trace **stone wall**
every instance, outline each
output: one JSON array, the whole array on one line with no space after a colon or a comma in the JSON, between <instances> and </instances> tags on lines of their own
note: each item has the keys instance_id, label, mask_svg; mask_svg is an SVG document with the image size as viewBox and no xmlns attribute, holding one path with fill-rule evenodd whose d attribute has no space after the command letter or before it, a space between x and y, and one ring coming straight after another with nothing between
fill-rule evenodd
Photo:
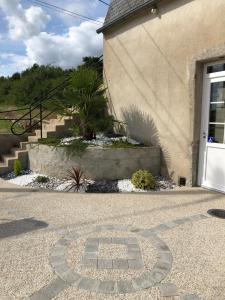
<instances>
[{"instance_id":1,"label":"stone wall","mask_svg":"<svg viewBox=\"0 0 225 300\"><path fill-rule=\"evenodd\" d=\"M85 177L96 180L100 180L104 179L109 180L130 178L134 171L141 169L147 169L157 176L160 172L161 156L161 152L159 147L151 147L125 148L112 149L96 147L89 147L81 157L77 156L68 156L64 148L55 148L44 145L30 144L27 147L29 155L29 168L37 172L51 176L54 176L58 178L65 178L67 174L67 170L69 170L73 167L81 167L85 174Z\"/></svg>"}]
</instances>

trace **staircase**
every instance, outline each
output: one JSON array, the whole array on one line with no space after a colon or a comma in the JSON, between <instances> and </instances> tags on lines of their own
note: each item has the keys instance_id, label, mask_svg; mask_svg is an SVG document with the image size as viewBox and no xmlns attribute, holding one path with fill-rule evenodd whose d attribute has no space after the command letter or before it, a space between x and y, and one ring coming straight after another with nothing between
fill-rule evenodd
<instances>
[{"instance_id":1,"label":"staircase","mask_svg":"<svg viewBox=\"0 0 225 300\"><path fill-rule=\"evenodd\" d=\"M11 153L2 156L2 161L0 161L0 176L7 174L13 171L13 167L15 160L20 160L23 169L26 169L28 166L28 152L25 146L30 143L37 143L40 138L41 140L41 129L34 130L34 134L29 135L27 141L20 142L19 147L11 148ZM55 137L63 137L69 135L69 129L71 125L72 121L71 117L66 116L62 117L61 116L54 119L44 120L43 121L42 138Z\"/></svg>"}]
</instances>

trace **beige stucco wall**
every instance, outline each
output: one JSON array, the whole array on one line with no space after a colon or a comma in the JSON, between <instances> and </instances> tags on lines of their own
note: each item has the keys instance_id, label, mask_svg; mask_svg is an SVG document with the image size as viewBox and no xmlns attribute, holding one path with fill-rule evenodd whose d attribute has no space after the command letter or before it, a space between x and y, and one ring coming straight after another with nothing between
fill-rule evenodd
<instances>
[{"instance_id":1,"label":"beige stucco wall","mask_svg":"<svg viewBox=\"0 0 225 300\"><path fill-rule=\"evenodd\" d=\"M161 145L164 161L162 172L172 176L175 181L181 176L187 177L188 184L195 184L197 159L199 136L201 89L201 74L195 73L202 68L195 69L196 61L215 59L214 55L225 55L225 0L178 0L176 1L163 1L159 7L159 16L152 16L148 9L123 24L112 28L104 33L104 62L105 76L109 89L111 109L118 120L123 120L127 123L128 131L135 137L145 142ZM196 76L198 77L198 85L194 84ZM220 51L213 51L213 49L220 49Z\"/></svg>"}]
</instances>

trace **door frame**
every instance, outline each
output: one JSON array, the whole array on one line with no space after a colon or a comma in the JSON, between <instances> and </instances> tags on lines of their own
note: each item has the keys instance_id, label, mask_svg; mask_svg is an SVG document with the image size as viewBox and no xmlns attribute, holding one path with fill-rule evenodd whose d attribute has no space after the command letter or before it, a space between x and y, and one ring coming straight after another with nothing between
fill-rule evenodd
<instances>
[{"instance_id":1,"label":"door frame","mask_svg":"<svg viewBox=\"0 0 225 300\"><path fill-rule=\"evenodd\" d=\"M208 135L209 113L210 102L211 82L213 82L213 79L224 78L225 80L225 71L216 72L207 74L207 68L210 66L221 64L225 64L225 60L220 60L218 61L214 61L210 63L208 63L204 65L203 76L203 87L202 94L201 117L201 122L200 137L199 154L198 169L198 173L197 182L199 186L201 186L205 187L203 183L204 173L205 169L206 155L207 139ZM211 147L221 147L221 144L212 143ZM224 143L224 147L225 149L225 145ZM205 136L206 138L202 137Z\"/></svg>"}]
</instances>

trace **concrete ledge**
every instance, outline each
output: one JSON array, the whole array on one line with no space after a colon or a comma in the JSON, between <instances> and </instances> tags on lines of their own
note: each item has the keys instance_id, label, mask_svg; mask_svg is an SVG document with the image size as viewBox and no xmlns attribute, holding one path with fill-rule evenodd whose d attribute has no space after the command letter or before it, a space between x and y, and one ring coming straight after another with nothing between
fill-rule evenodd
<instances>
[{"instance_id":1,"label":"concrete ledge","mask_svg":"<svg viewBox=\"0 0 225 300\"><path fill-rule=\"evenodd\" d=\"M160 172L161 156L159 147L149 147L127 148L119 148L115 149L96 147L89 147L81 157L77 156L68 156L64 148L56 148L44 145L36 144L27 145L29 160L29 168L34 171L59 178L65 178L67 171L74 167L78 168L79 166L84 172L86 178L97 180L104 180L102 179L110 180L130 178L133 173L134 172L139 169L147 169L155 175L158 175Z\"/></svg>"}]
</instances>

